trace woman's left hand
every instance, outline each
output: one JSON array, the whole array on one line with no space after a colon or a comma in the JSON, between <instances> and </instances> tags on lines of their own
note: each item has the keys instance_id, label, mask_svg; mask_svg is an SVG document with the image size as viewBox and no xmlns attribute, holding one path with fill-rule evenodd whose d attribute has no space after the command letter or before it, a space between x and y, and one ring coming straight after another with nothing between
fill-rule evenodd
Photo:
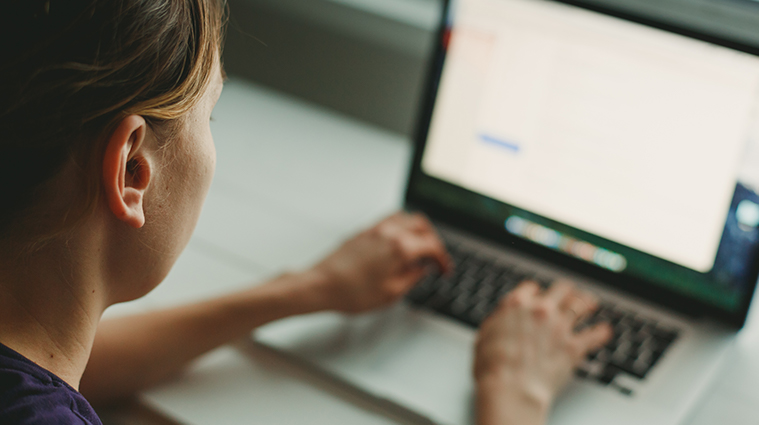
<instances>
[{"instance_id":1,"label":"woman's left hand","mask_svg":"<svg viewBox=\"0 0 759 425\"><path fill-rule=\"evenodd\" d=\"M336 251L307 272L319 277L319 281L323 282L321 289L326 309L350 313L356 313L386 306L400 299L426 274L430 272L431 266L436 267L443 272L448 272L451 267L451 261L444 246L430 221L421 214L411 214L400 212L389 217L346 242Z\"/></svg>"}]
</instances>

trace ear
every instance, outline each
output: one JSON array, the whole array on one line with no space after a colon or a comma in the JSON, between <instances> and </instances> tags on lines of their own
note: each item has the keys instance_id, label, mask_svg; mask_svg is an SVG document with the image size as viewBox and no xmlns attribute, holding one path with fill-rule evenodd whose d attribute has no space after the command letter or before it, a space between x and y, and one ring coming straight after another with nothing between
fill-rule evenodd
<instances>
[{"instance_id":1,"label":"ear","mask_svg":"<svg viewBox=\"0 0 759 425\"><path fill-rule=\"evenodd\" d=\"M104 191L109 208L116 218L135 228L141 228L145 222L145 215L143 207L144 194L150 183L152 169L150 158L147 154L144 142L147 134L147 123L143 117L136 115L130 115L122 120L108 140L103 161L103 175Z\"/></svg>"}]
</instances>

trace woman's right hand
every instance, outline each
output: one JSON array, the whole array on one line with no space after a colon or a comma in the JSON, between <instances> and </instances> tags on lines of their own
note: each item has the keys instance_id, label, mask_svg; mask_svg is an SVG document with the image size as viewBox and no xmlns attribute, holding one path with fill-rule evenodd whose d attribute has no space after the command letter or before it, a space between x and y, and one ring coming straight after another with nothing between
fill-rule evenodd
<instances>
[{"instance_id":1,"label":"woman's right hand","mask_svg":"<svg viewBox=\"0 0 759 425\"><path fill-rule=\"evenodd\" d=\"M477 409L479 425L527 425L544 423L551 406L557 394L571 379L573 371L582 361L588 353L603 346L610 337L612 330L608 324L599 324L578 333L574 332L577 322L597 308L598 302L592 295L576 290L572 284L565 282L558 282L545 292L534 282L525 282L505 297L498 309L484 322L480 330L476 347L475 366L475 377L477 385Z\"/></svg>"}]
</instances>

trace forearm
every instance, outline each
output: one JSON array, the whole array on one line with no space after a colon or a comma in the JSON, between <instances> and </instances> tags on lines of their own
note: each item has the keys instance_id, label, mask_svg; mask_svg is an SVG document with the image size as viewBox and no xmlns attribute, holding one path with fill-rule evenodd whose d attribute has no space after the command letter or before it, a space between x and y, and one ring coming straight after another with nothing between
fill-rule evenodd
<instances>
[{"instance_id":1,"label":"forearm","mask_svg":"<svg viewBox=\"0 0 759 425\"><path fill-rule=\"evenodd\" d=\"M281 318L314 312L326 308L318 290L322 283L315 274L284 275L265 284L243 292L196 304L142 315L105 321L100 325L91 356L80 387L85 396L93 403L105 403L115 399L127 397L176 375L195 358L217 347L246 335L254 328Z\"/></svg>"}]
</instances>

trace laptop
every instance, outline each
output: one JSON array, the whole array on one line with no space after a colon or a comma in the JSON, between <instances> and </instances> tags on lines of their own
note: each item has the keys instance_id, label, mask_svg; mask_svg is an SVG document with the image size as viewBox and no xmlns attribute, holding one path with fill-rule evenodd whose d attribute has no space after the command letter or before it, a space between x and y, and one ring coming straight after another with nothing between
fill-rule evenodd
<instances>
[{"instance_id":1,"label":"laptop","mask_svg":"<svg viewBox=\"0 0 759 425\"><path fill-rule=\"evenodd\" d=\"M550 424L681 424L711 382L746 318L759 271L759 49L584 4L549 0L460 0L446 3L418 130L405 208L426 213L435 222L457 265L451 276L432 275L420 282L404 302L384 311L353 317L327 313L284 320L256 331L256 340L374 396L410 410L436 424L459 425L474 424L472 362L476 329L502 296L526 278L545 284L564 277L601 297L601 308L588 322L611 322L616 332L607 346L589 356L555 404Z\"/></svg>"}]
</instances>

